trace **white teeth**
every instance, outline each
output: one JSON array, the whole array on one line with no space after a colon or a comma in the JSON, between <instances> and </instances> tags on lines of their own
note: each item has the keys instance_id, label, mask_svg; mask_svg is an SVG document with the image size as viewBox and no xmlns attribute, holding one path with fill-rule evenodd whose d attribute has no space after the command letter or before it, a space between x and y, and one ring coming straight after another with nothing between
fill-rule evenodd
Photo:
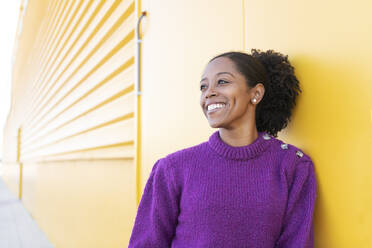
<instances>
[{"instance_id":1,"label":"white teeth","mask_svg":"<svg viewBox=\"0 0 372 248\"><path fill-rule=\"evenodd\" d=\"M209 104L207 109L208 111L211 110L218 108L221 108L225 107L225 104L211 104L210 106Z\"/></svg>"}]
</instances>

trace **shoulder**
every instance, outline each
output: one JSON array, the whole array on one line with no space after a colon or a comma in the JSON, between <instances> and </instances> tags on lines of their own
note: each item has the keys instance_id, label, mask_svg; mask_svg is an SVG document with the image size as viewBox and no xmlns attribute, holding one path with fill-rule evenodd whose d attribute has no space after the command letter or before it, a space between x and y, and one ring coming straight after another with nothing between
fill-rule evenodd
<instances>
[{"instance_id":1,"label":"shoulder","mask_svg":"<svg viewBox=\"0 0 372 248\"><path fill-rule=\"evenodd\" d=\"M153 167L153 173L157 174L156 173L164 175L169 178L173 181L174 186L178 191L182 190L183 186L185 182L185 175L189 174L187 173L192 167L195 162L205 150L208 142L204 142L199 144L189 147L178 150L158 159Z\"/></svg>"},{"instance_id":2,"label":"shoulder","mask_svg":"<svg viewBox=\"0 0 372 248\"><path fill-rule=\"evenodd\" d=\"M291 177L296 173L296 171L302 170L306 170L310 172L314 171L314 165L310 155L301 148L293 144L284 142L284 141L278 138L272 137L272 142L270 147L268 151L272 153L276 153L280 158L282 167L285 171L288 176Z\"/></svg>"},{"instance_id":3,"label":"shoulder","mask_svg":"<svg viewBox=\"0 0 372 248\"><path fill-rule=\"evenodd\" d=\"M195 164L198 164L198 161L204 160L205 156L208 152L208 141L204 141L204 142L191 146L180 149L168 154L162 158L161 159L171 167L180 173L183 173L189 169L193 168Z\"/></svg>"},{"instance_id":4,"label":"shoulder","mask_svg":"<svg viewBox=\"0 0 372 248\"><path fill-rule=\"evenodd\" d=\"M272 140L272 145L270 146L269 151L273 152L277 152L281 154L283 154L283 156L289 157L297 161L311 160L311 159L308 153L307 153L301 148L300 147L290 143L287 143L282 140L278 138L272 137L273 141Z\"/></svg>"},{"instance_id":5,"label":"shoulder","mask_svg":"<svg viewBox=\"0 0 372 248\"><path fill-rule=\"evenodd\" d=\"M206 152L207 146L207 141L201 143L175 151L171 153L162 158L161 159L165 160L174 167L179 167L194 161L202 154Z\"/></svg>"}]
</instances>

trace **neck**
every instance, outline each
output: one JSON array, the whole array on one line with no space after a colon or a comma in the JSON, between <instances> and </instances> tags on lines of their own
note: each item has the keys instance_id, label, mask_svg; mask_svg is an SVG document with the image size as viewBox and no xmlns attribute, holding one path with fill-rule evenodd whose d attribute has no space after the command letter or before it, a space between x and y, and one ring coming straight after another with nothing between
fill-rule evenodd
<instances>
[{"instance_id":1,"label":"neck","mask_svg":"<svg viewBox=\"0 0 372 248\"><path fill-rule=\"evenodd\" d=\"M234 129L230 129L220 128L219 131L220 136L223 141L227 144L234 147L245 146L250 144L254 142L258 137L258 132L255 125L251 127L247 126L249 127L242 127Z\"/></svg>"}]
</instances>

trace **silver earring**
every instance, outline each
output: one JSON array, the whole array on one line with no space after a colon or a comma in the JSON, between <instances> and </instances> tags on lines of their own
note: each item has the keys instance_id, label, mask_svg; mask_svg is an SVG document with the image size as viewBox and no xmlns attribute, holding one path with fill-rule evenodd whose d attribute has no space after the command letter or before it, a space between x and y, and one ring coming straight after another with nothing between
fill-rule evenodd
<instances>
[{"instance_id":1,"label":"silver earring","mask_svg":"<svg viewBox=\"0 0 372 248\"><path fill-rule=\"evenodd\" d=\"M257 101L255 98L251 101L254 103L258 102Z\"/></svg>"}]
</instances>

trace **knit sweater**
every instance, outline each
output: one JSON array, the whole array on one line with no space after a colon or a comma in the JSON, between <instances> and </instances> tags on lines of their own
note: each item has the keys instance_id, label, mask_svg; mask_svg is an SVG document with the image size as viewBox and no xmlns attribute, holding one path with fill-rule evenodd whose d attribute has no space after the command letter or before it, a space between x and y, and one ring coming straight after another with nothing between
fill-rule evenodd
<instances>
[{"instance_id":1,"label":"knit sweater","mask_svg":"<svg viewBox=\"0 0 372 248\"><path fill-rule=\"evenodd\" d=\"M294 145L287 144L265 132L259 132L258 138L250 145L235 147L229 145L222 140L218 130L210 136L208 141L177 151L159 159L155 162L146 184L137 212L128 248L289 248L313 248L313 214L317 189L313 163L310 157Z\"/></svg>"}]
</instances>

